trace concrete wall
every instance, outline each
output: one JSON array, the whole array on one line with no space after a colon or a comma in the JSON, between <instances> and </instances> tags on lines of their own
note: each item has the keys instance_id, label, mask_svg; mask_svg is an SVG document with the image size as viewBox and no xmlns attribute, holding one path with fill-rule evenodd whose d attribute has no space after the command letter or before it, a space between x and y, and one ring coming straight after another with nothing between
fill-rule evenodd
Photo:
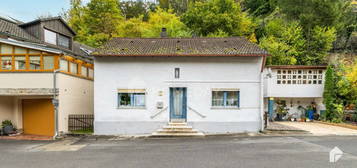
<instances>
[{"instance_id":1,"label":"concrete wall","mask_svg":"<svg viewBox=\"0 0 357 168\"><path fill-rule=\"evenodd\" d=\"M10 120L14 122L14 102L13 97L1 96L0 97L0 124L1 126L1 122L5 120Z\"/></svg>"},{"instance_id":2,"label":"concrete wall","mask_svg":"<svg viewBox=\"0 0 357 168\"><path fill-rule=\"evenodd\" d=\"M270 72L269 71L267 67L264 71L264 97L296 97L305 98L317 98L322 97L324 88L324 82L321 84L277 84L277 69L274 69L270 70L271 74L270 78L266 75ZM324 81L324 74L323 77L322 81Z\"/></svg>"},{"instance_id":3,"label":"concrete wall","mask_svg":"<svg viewBox=\"0 0 357 168\"><path fill-rule=\"evenodd\" d=\"M187 121L193 125L194 127L207 133L259 131L261 122L261 82L260 75L262 58L258 57L159 57L134 57L129 58L117 57L96 57L95 62L95 96L94 100L95 104L95 134L128 134L151 133L169 121L169 109L161 113L156 118L150 118L161 110L156 107L157 102L162 101L165 107L169 107L169 87L187 87L187 102L188 106L207 117L202 118L191 110L187 110ZM218 88L233 88L240 89L240 109L215 109L211 107L211 94L212 90ZM118 98L117 89L146 89L146 107L143 109L118 109ZM180 79L174 79L174 68L180 68Z\"/></svg>"},{"instance_id":4,"label":"concrete wall","mask_svg":"<svg viewBox=\"0 0 357 168\"><path fill-rule=\"evenodd\" d=\"M49 72L43 73L37 73L25 72L20 73L13 72L9 73L0 73L0 88L53 88L53 78L52 73L47 73Z\"/></svg>"},{"instance_id":5,"label":"concrete wall","mask_svg":"<svg viewBox=\"0 0 357 168\"><path fill-rule=\"evenodd\" d=\"M59 100L59 107L58 111L59 115L59 131L64 133L68 132L68 114L94 114L93 99L93 82L94 81L76 77L69 75L60 73L57 78L58 82L59 94L58 98Z\"/></svg>"}]
</instances>

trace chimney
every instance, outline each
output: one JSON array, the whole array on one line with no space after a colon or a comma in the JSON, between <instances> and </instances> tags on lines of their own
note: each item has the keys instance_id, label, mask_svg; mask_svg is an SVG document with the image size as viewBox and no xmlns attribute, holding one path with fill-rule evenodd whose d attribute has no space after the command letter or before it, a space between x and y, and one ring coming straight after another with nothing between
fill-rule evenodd
<instances>
[{"instance_id":1,"label":"chimney","mask_svg":"<svg viewBox=\"0 0 357 168\"><path fill-rule=\"evenodd\" d=\"M167 36L166 28L162 28L162 32L160 34L161 38L166 38Z\"/></svg>"}]
</instances>

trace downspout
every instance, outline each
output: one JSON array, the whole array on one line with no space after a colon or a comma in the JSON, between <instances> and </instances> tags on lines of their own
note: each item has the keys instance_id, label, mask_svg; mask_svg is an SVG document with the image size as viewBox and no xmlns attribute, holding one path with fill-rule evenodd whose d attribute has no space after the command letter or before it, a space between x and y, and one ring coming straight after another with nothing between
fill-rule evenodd
<instances>
[{"instance_id":1,"label":"downspout","mask_svg":"<svg viewBox=\"0 0 357 168\"><path fill-rule=\"evenodd\" d=\"M53 76L53 98L52 102L54 106L54 120L55 126L54 124L55 130L55 136L54 134L53 139L56 139L57 138L59 134L58 127L58 111L59 101L57 97L57 73L61 70L57 69L55 71L54 69Z\"/></svg>"},{"instance_id":2,"label":"downspout","mask_svg":"<svg viewBox=\"0 0 357 168\"><path fill-rule=\"evenodd\" d=\"M264 72L261 72L260 79L260 108L261 116L260 114L261 124L261 131L264 131L264 126L265 128L264 123Z\"/></svg>"}]
</instances>

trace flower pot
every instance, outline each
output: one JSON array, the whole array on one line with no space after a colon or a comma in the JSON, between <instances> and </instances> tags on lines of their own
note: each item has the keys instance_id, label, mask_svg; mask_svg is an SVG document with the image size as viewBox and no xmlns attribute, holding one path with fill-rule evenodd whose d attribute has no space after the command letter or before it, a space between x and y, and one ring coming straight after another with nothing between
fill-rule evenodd
<instances>
[{"instance_id":1,"label":"flower pot","mask_svg":"<svg viewBox=\"0 0 357 168\"><path fill-rule=\"evenodd\" d=\"M3 131L4 135L8 135L14 132L14 127L10 125L6 126L3 128Z\"/></svg>"}]
</instances>

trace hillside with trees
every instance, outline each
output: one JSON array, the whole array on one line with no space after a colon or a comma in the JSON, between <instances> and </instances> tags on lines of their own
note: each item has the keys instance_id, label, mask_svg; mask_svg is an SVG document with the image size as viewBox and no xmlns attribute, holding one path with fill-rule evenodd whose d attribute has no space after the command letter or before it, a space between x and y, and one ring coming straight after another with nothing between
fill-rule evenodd
<instances>
[{"instance_id":1,"label":"hillside with trees","mask_svg":"<svg viewBox=\"0 0 357 168\"><path fill-rule=\"evenodd\" d=\"M275 0L243 0L239 1L233 0L160 0L156 3L139 1L99 0L92 0L86 4L79 0L71 0L71 8L63 14L70 26L78 33L77 40L90 46L97 47L113 37L159 37L162 26L167 28L169 37L190 37L194 36L213 37L244 36L251 41L258 44L273 55L267 60L267 64L282 65L314 65L327 64L329 52L347 53L356 52L357 46L354 46L352 35L357 30L357 13L353 11L351 0L299 0L295 1Z\"/></svg>"}]
</instances>

